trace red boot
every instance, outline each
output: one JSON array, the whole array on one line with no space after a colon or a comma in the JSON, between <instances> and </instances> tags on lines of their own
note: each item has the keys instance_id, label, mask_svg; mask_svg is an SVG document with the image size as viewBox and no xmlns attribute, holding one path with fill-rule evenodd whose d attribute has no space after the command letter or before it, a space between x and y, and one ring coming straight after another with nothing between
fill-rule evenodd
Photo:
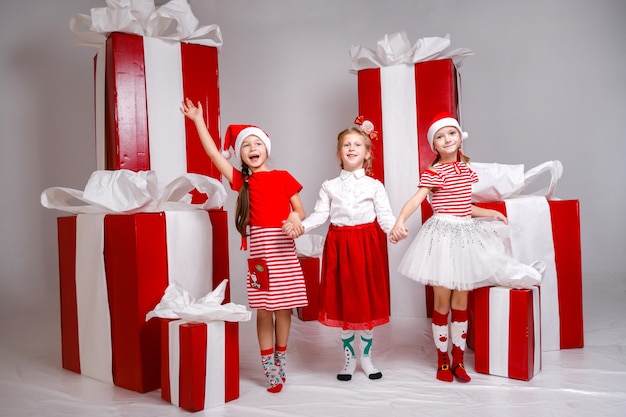
<instances>
[{"instance_id":1,"label":"red boot","mask_svg":"<svg viewBox=\"0 0 626 417\"><path fill-rule=\"evenodd\" d=\"M467 310L458 310L452 309L451 325L452 347L453 365L451 370L460 382L467 382L471 381L471 377L467 373L464 366L464 351L466 347L467 328L468 324L467 314Z\"/></svg>"},{"instance_id":2,"label":"red boot","mask_svg":"<svg viewBox=\"0 0 626 417\"><path fill-rule=\"evenodd\" d=\"M446 382L453 382L453 376L452 372L450 368L450 362L448 352L442 352L439 350L437 350L438 354L438 365L436 377L439 380Z\"/></svg>"},{"instance_id":3,"label":"red boot","mask_svg":"<svg viewBox=\"0 0 626 417\"><path fill-rule=\"evenodd\" d=\"M453 377L450 367L450 362L448 354L448 314L442 314L435 310L434 309L432 319L432 326L433 338L438 354L438 365L436 377L439 380L452 383Z\"/></svg>"},{"instance_id":4,"label":"red boot","mask_svg":"<svg viewBox=\"0 0 626 417\"><path fill-rule=\"evenodd\" d=\"M457 378L460 382L467 382L471 381L471 377L467 373L464 366L464 352L458 346L453 344L452 353L453 357L453 361L452 372Z\"/></svg>"}]
</instances>

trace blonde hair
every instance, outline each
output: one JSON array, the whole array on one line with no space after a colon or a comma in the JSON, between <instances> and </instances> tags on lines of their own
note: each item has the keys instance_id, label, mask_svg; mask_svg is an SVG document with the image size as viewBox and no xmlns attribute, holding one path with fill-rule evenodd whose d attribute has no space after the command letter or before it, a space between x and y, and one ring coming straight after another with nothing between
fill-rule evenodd
<instances>
[{"instance_id":1,"label":"blonde hair","mask_svg":"<svg viewBox=\"0 0 626 417\"><path fill-rule=\"evenodd\" d=\"M364 162L363 167L368 175L372 173L372 167L373 153L371 152L372 148L372 141L368 134L366 134L360 127L354 126L343 130L338 134L337 145L337 153L339 156L343 144L343 140L345 136L351 133L355 133L359 134L362 138L367 151L370 152L370 156ZM343 162L340 158L340 165L343 170Z\"/></svg>"}]
</instances>

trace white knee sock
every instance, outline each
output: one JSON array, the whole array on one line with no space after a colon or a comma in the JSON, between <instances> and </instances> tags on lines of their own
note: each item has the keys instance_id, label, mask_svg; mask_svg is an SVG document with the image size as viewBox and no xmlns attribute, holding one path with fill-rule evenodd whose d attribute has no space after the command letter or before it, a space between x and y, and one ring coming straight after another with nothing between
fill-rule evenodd
<instances>
[{"instance_id":1,"label":"white knee sock","mask_svg":"<svg viewBox=\"0 0 626 417\"><path fill-rule=\"evenodd\" d=\"M373 330L361 330L359 335L360 349L361 353L360 360L361 366L363 370L369 379L380 379L382 376L382 374L374 365L371 358L373 339Z\"/></svg>"}]
</instances>

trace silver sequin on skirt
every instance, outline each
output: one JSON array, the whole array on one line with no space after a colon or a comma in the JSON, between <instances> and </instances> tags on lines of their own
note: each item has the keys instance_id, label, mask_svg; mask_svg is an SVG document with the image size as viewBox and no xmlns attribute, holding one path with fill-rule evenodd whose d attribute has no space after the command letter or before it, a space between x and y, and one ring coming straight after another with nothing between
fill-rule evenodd
<instances>
[{"instance_id":1,"label":"silver sequin on skirt","mask_svg":"<svg viewBox=\"0 0 626 417\"><path fill-rule=\"evenodd\" d=\"M401 274L426 285L439 286L457 290L467 290L490 285L500 285L517 288L526 288L541 283L541 274L536 268L519 262L508 253L503 239L492 226L490 221L442 214L434 214L422 225L399 265L398 270Z\"/></svg>"}]
</instances>

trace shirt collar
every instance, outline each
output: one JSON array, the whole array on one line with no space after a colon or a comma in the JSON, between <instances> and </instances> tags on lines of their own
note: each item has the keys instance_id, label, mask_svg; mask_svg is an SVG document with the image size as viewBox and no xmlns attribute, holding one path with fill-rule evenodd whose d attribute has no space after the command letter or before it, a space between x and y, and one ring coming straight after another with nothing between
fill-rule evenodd
<instances>
[{"instance_id":1,"label":"shirt collar","mask_svg":"<svg viewBox=\"0 0 626 417\"><path fill-rule=\"evenodd\" d=\"M365 170L362 168L354 171L341 170L340 177L343 180L349 179L348 178L353 175L355 178L359 179L365 176Z\"/></svg>"}]
</instances>

